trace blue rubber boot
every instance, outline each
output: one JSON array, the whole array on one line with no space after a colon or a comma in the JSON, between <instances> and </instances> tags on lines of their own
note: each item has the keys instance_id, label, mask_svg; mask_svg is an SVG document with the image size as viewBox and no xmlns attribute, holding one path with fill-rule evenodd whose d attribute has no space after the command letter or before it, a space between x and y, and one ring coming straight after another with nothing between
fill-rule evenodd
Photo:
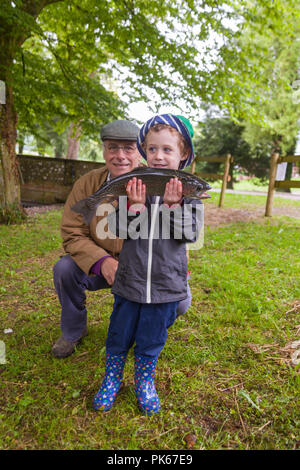
<instances>
[{"instance_id":1,"label":"blue rubber boot","mask_svg":"<svg viewBox=\"0 0 300 470\"><path fill-rule=\"evenodd\" d=\"M145 413L149 415L159 412L161 407L159 398L156 392L154 382L157 359L135 354L135 387L138 404L141 410Z\"/></svg>"},{"instance_id":2,"label":"blue rubber boot","mask_svg":"<svg viewBox=\"0 0 300 470\"><path fill-rule=\"evenodd\" d=\"M93 402L93 408L98 411L107 411L113 406L116 396L120 389L122 384L123 371L126 359L126 355L112 355L106 352L106 361L105 376L100 388L94 397Z\"/></svg>"}]
</instances>

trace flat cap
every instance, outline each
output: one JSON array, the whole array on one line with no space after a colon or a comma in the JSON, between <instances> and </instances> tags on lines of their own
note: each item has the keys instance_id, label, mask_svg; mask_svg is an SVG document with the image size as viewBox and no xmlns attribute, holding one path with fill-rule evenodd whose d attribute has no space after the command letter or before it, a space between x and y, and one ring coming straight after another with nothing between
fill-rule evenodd
<instances>
[{"instance_id":1,"label":"flat cap","mask_svg":"<svg viewBox=\"0 0 300 470\"><path fill-rule=\"evenodd\" d=\"M131 121L125 120L117 120L104 125L100 134L102 142L103 141L108 139L113 140L123 140L136 141L139 133L139 128L136 124Z\"/></svg>"}]
</instances>

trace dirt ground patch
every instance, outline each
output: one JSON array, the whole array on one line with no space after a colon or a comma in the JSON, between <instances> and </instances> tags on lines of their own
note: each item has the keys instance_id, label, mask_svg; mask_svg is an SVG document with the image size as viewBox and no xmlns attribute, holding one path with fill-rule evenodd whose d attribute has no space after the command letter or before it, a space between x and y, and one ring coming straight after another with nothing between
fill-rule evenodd
<instances>
[{"instance_id":1,"label":"dirt ground patch","mask_svg":"<svg viewBox=\"0 0 300 470\"><path fill-rule=\"evenodd\" d=\"M264 215L265 208L247 209L221 208L208 203L205 208L205 226L212 226L225 225L241 221L247 221L261 219ZM56 204L52 205L41 205L24 208L25 211L28 216L33 216L38 213L44 213L51 210L58 210L62 208L64 204ZM273 208L273 215L282 215L300 219L300 212L298 207L287 207L281 207Z\"/></svg>"},{"instance_id":2,"label":"dirt ground patch","mask_svg":"<svg viewBox=\"0 0 300 470\"><path fill-rule=\"evenodd\" d=\"M26 205L24 206L24 210L27 215L31 217L37 215L35 214L40 214L53 210L58 210L63 208L64 204L60 203L62 204L41 205L33 206L26 207Z\"/></svg>"},{"instance_id":3,"label":"dirt ground patch","mask_svg":"<svg viewBox=\"0 0 300 470\"><path fill-rule=\"evenodd\" d=\"M206 205L204 214L206 226L212 226L225 225L241 221L245 221L256 220L260 219L264 217L265 207L248 210L248 209L220 208L215 206L211 204ZM300 213L299 208L295 207L290 207L286 206L286 207L273 208L273 215L281 215L300 219Z\"/></svg>"},{"instance_id":4,"label":"dirt ground patch","mask_svg":"<svg viewBox=\"0 0 300 470\"><path fill-rule=\"evenodd\" d=\"M205 226L212 226L225 225L240 221L248 221L259 218L255 211L235 209L231 208L221 208L214 206L210 204L205 207L204 217L205 219Z\"/></svg>"}]
</instances>

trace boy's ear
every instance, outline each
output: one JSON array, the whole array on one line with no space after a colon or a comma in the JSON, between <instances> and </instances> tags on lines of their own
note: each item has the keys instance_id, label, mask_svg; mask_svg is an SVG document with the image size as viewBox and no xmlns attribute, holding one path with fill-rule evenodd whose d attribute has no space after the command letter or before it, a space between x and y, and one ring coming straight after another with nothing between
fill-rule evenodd
<instances>
[{"instance_id":1,"label":"boy's ear","mask_svg":"<svg viewBox=\"0 0 300 470\"><path fill-rule=\"evenodd\" d=\"M187 159L190 151L190 149L186 150L186 151L181 157L180 161L183 161Z\"/></svg>"}]
</instances>

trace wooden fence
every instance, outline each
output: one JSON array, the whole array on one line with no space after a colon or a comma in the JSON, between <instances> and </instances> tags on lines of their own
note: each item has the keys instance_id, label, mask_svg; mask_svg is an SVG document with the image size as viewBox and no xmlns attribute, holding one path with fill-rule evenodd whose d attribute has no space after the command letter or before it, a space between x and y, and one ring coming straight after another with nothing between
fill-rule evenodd
<instances>
[{"instance_id":1,"label":"wooden fence","mask_svg":"<svg viewBox=\"0 0 300 470\"><path fill-rule=\"evenodd\" d=\"M51 204L65 201L75 181L84 174L93 169L102 167L105 163L56 158L28 155L18 155L21 186L21 199L25 202L33 202L47 204ZM233 157L229 153L225 156L205 157L198 157L195 161L203 161L220 163L224 163L224 174L217 174L202 172L195 172L196 165L194 160L192 167L192 173L211 180L222 180L222 184L219 201L219 207L223 207L226 188L229 175L230 165L233 161Z\"/></svg>"},{"instance_id":2,"label":"wooden fence","mask_svg":"<svg viewBox=\"0 0 300 470\"><path fill-rule=\"evenodd\" d=\"M25 202L33 202L49 204L65 201L75 181L81 176L89 171L103 166L105 163L56 158L28 155L18 155L21 186L21 199ZM196 161L203 161L224 163L224 174L213 174L202 172L196 172L201 177L216 180L222 180L222 185L219 202L219 207L223 207L225 193L229 174L230 165L233 161L232 155L228 154L226 156L206 157L198 157ZM192 166L192 172L195 173L195 161Z\"/></svg>"},{"instance_id":3,"label":"wooden fence","mask_svg":"<svg viewBox=\"0 0 300 470\"><path fill-rule=\"evenodd\" d=\"M231 154L228 153L224 156L204 157L196 157L192 165L192 173L197 175L203 178L206 178L210 180L222 180L222 184L218 206L223 208L224 203L224 199L228 180L229 176L230 166L234 160ZM196 171L196 163L201 161L217 163L224 163L224 174L219 174L209 173L200 171L200 172Z\"/></svg>"},{"instance_id":4,"label":"wooden fence","mask_svg":"<svg viewBox=\"0 0 300 470\"><path fill-rule=\"evenodd\" d=\"M277 180L277 171L279 163L290 162L300 162L300 155L288 156L284 157L280 157L279 153L273 153L271 157L269 178L269 182L265 213L265 216L272 216L273 203L274 195L275 188L300 188L300 181L292 180Z\"/></svg>"}]
</instances>

